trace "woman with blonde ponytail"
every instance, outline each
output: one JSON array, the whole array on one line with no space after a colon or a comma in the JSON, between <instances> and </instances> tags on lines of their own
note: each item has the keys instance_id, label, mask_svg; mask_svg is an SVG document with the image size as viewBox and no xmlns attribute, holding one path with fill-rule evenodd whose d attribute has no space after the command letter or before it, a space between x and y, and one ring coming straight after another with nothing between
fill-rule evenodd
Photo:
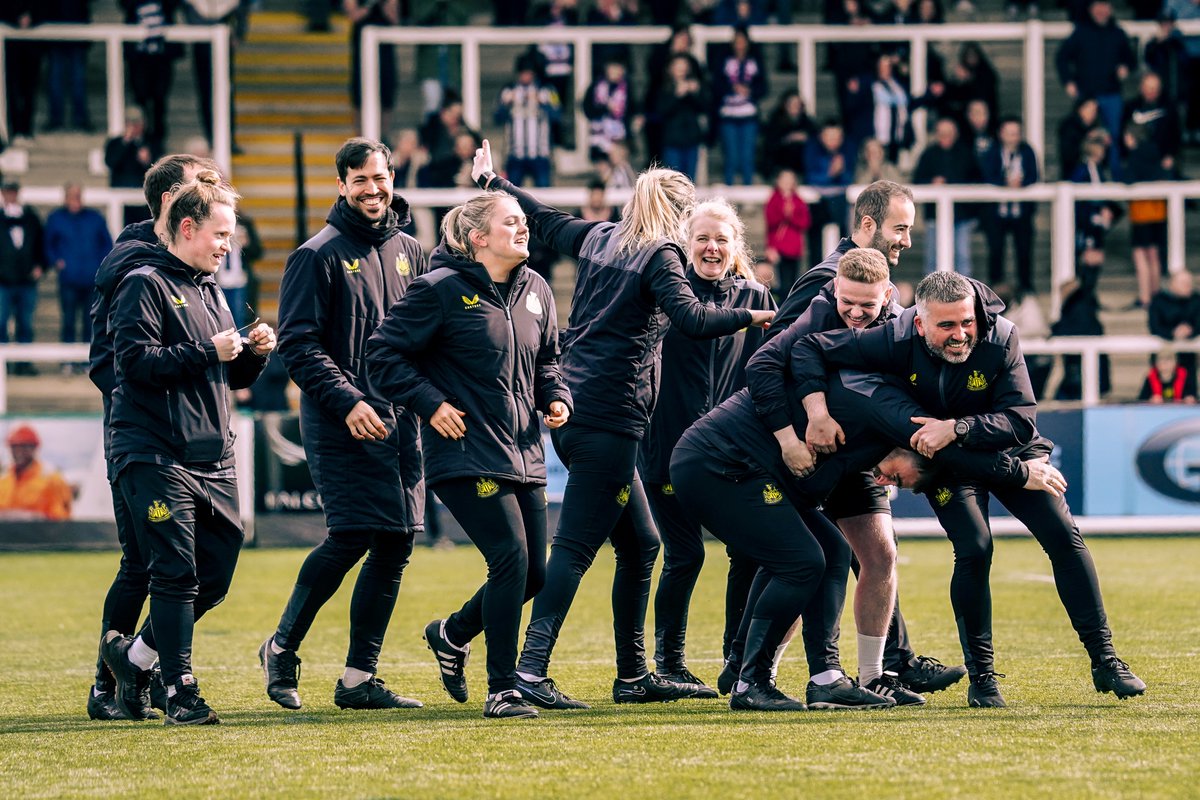
<instances>
[{"instance_id":1,"label":"woman with blonde ponytail","mask_svg":"<svg viewBox=\"0 0 1200 800\"><path fill-rule=\"evenodd\" d=\"M701 526L692 520L675 496L669 473L670 456L678 440L692 423L746 385L745 365L763 339L761 328L747 328L724 337L696 341L672 328L662 346L661 394L639 456L639 471L646 484L649 504L664 544L664 564L655 597L655 660L658 674L676 682L695 686L697 697L717 697L715 692L687 668L684 648L689 602L705 558ZM752 254L746 244L744 224L728 201L719 198L698 203L684 223L689 264L686 277L699 301L717 308L761 310L775 310L775 303L768 288L752 278ZM736 633L756 566L731 554L724 645L726 652Z\"/></svg>"},{"instance_id":2,"label":"woman with blonde ponytail","mask_svg":"<svg viewBox=\"0 0 1200 800\"><path fill-rule=\"evenodd\" d=\"M539 416L551 430L562 427L570 416L571 397L557 365L558 340L554 298L546 281L525 264L529 256L529 230L523 210L510 194L489 191L449 211L442 221L443 243L431 255L431 272L417 279L367 342L366 357L371 383L392 401L414 411L421 419L426 480L484 556L488 566L487 581L459 611L425 626L425 640L437 659L442 684L454 700L466 703L468 692L464 671L472 640L486 632L488 688L483 714L487 718L537 717L538 711L517 691L516 658L522 607L544 583L547 533L545 485L547 478Z\"/></svg>"},{"instance_id":3,"label":"woman with blonde ponytail","mask_svg":"<svg viewBox=\"0 0 1200 800\"><path fill-rule=\"evenodd\" d=\"M485 140L474 159L472 175L482 188L511 192L528 218L532 234L559 252L578 259L576 285L560 365L575 402L571 423L551 433L553 444L569 473L558 529L551 547L545 586L535 599L518 670L518 689L534 704L544 708L586 708L585 704L565 696L548 676L551 653L582 576L605 541L611 538L618 555L613 604L618 667L612 695L615 702L655 702L692 696L694 687L661 679L646 667L643 632L650 580L659 545L636 465L637 452L655 406L662 339L669 324L687 336L710 338L727 335L751 325L763 326L773 318L773 311L715 307L700 302L684 276L683 224L695 203L695 188L687 177L673 170L653 169L640 175L620 223L585 221L550 207L494 174L489 143Z\"/></svg>"}]
</instances>

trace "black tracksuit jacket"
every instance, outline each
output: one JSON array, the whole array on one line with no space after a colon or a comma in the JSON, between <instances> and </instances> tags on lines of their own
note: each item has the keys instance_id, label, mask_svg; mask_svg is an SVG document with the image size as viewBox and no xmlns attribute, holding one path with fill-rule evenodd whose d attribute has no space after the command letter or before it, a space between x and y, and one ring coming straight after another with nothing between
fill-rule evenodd
<instances>
[{"instance_id":1,"label":"black tracksuit jacket","mask_svg":"<svg viewBox=\"0 0 1200 800\"><path fill-rule=\"evenodd\" d=\"M112 337L108 330L109 316L113 295L118 285L131 270L143 264L147 258L160 247L154 231L154 220L147 220L126 226L119 236L113 248L102 261L95 278L95 291L91 308L92 336L89 353L89 377L100 390L105 399L106 409L116 381Z\"/></svg>"},{"instance_id":2,"label":"black tracksuit jacket","mask_svg":"<svg viewBox=\"0 0 1200 800\"><path fill-rule=\"evenodd\" d=\"M845 253L858 247L849 237L840 240L838 246L820 262L800 276L790 289L771 325L767 330L765 338L769 340L786 330L806 311L813 300L828 283L836 276L839 261Z\"/></svg>"},{"instance_id":3,"label":"black tracksuit jacket","mask_svg":"<svg viewBox=\"0 0 1200 800\"><path fill-rule=\"evenodd\" d=\"M427 271L427 259L416 240L399 230L408 220L407 206L403 206L396 225L377 234L340 198L329 212L326 226L288 257L281 285L277 351L301 392L301 433L310 469L325 502L326 521L330 530L384 530L411 533L421 526L423 518L423 491L418 419L371 389L367 379L365 355L367 340L415 278ZM355 441L344 420L359 401L369 402L391 434L385 443ZM394 448L395 456L384 454L376 444Z\"/></svg>"},{"instance_id":4,"label":"black tracksuit jacket","mask_svg":"<svg viewBox=\"0 0 1200 800\"><path fill-rule=\"evenodd\" d=\"M750 327L727 336L704 340L692 339L674 328L667 333L662 346L661 392L650 425L639 452L639 472L644 480L651 483L670 483L669 464L675 444L690 425L746 384L745 365L763 339L763 329ZM726 308L775 309L775 304L768 288L754 281L730 275L714 282L700 277L689 266L687 279L695 295L703 304Z\"/></svg>"},{"instance_id":5,"label":"black tracksuit jacket","mask_svg":"<svg viewBox=\"0 0 1200 800\"><path fill-rule=\"evenodd\" d=\"M233 318L212 274L197 271L161 247L143 259L142 264L128 273L115 292L108 328L115 344L116 386L111 399L111 455L116 471L132 460L209 470L233 467L234 435L230 425L232 404L230 390L250 387L267 362L246 346L232 362L220 362L212 337L233 326Z\"/></svg>"},{"instance_id":6,"label":"black tracksuit jacket","mask_svg":"<svg viewBox=\"0 0 1200 800\"><path fill-rule=\"evenodd\" d=\"M707 306L697 301L683 273L684 253L677 244L664 240L631 253L617 253L617 224L585 221L544 204L504 179L494 178L488 187L513 194L528 217L532 234L558 252L578 259L577 277L568 326L562 338L561 371L576 403L571 423L599 429L642 440L651 419L659 388L661 343L669 324L695 339L725 336L749 325L752 317L748 310Z\"/></svg>"},{"instance_id":7,"label":"black tracksuit jacket","mask_svg":"<svg viewBox=\"0 0 1200 800\"><path fill-rule=\"evenodd\" d=\"M538 411L547 411L551 401L562 401L570 408L572 399L557 365L557 326L554 297L546 280L523 264L514 270L503 292L483 266L441 245L431 256L431 272L415 280L367 342L367 366L372 386L385 397L412 410L426 422L421 427L426 480L430 483L466 476L487 476L528 484L546 484L546 471ZM442 437L427 422L444 401L465 412L466 438L456 440Z\"/></svg>"}]
</instances>

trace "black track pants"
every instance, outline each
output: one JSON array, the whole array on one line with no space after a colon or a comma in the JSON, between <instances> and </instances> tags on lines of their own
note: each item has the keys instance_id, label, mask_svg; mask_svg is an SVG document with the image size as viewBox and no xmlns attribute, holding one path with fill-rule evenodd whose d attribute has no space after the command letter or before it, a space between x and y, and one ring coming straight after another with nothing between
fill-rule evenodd
<instances>
[{"instance_id":1,"label":"black track pants","mask_svg":"<svg viewBox=\"0 0 1200 800\"><path fill-rule=\"evenodd\" d=\"M121 557L116 575L105 598L102 611L101 640L107 631L114 630L127 635L135 633L148 595L149 574L147 570L144 557L139 547L134 524L122 494L115 481L110 485L112 496L117 535L121 550ZM96 686L102 688L113 688L115 684L101 656L97 661Z\"/></svg>"}]
</instances>

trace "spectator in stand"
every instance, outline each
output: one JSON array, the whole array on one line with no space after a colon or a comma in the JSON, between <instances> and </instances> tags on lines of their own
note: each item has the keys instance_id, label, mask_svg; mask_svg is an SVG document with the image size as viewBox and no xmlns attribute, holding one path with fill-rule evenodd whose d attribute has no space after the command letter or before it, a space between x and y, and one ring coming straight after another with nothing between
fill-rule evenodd
<instances>
[{"instance_id":1,"label":"spectator in stand","mask_svg":"<svg viewBox=\"0 0 1200 800\"><path fill-rule=\"evenodd\" d=\"M263 246L253 220L243 213L239 213L228 253L222 262L215 276L216 281L225 297L236 327L241 328L251 323L251 297L257 294L253 265L262 256Z\"/></svg>"},{"instance_id":2,"label":"spectator in stand","mask_svg":"<svg viewBox=\"0 0 1200 800\"><path fill-rule=\"evenodd\" d=\"M361 32L367 26L392 27L401 25L401 0L343 0L343 11L352 24L350 34L350 94L355 113L355 129L361 128L362 87L361 82ZM379 94L382 124L381 131L392 130L391 117L395 104L397 84L397 68L394 45L384 45L379 48L378 61Z\"/></svg>"},{"instance_id":3,"label":"spectator in stand","mask_svg":"<svg viewBox=\"0 0 1200 800\"><path fill-rule=\"evenodd\" d=\"M1132 125L1140 128L1159 155L1161 168L1164 173L1163 179L1168 179L1177 175L1177 164L1182 143L1180 118L1176 107L1164 96L1162 79L1155 72L1144 72L1139 82L1139 93L1126 104L1122 130L1127 132ZM1132 178L1131 180L1145 180L1148 178Z\"/></svg>"},{"instance_id":4,"label":"spectator in stand","mask_svg":"<svg viewBox=\"0 0 1200 800\"><path fill-rule=\"evenodd\" d=\"M1134 303L1134 308L1147 308L1153 295L1158 292L1163 267L1162 254L1166 251L1167 237L1167 205L1165 199L1155 198L1129 200L1132 254L1137 284L1137 297ZM1125 162L1123 172L1127 183L1169 180L1170 174L1163 166L1164 159L1148 125L1140 125L1130 121L1124 132Z\"/></svg>"},{"instance_id":5,"label":"spectator in stand","mask_svg":"<svg viewBox=\"0 0 1200 800\"><path fill-rule=\"evenodd\" d=\"M713 92L717 105L717 117L722 148L724 183L732 186L738 176L744 185L754 184L755 159L759 124L759 105L767 92L766 70L761 57L754 54L746 28L737 28L734 32L729 52L725 57L717 60L713 75Z\"/></svg>"},{"instance_id":6,"label":"spectator in stand","mask_svg":"<svg viewBox=\"0 0 1200 800\"><path fill-rule=\"evenodd\" d=\"M425 156L417 131L412 128L404 128L395 132L392 137L395 143L392 153L391 165L394 172L394 179L393 184L395 188L415 188L418 169L424 164Z\"/></svg>"},{"instance_id":7,"label":"spectator in stand","mask_svg":"<svg viewBox=\"0 0 1200 800\"><path fill-rule=\"evenodd\" d=\"M910 148L913 142L913 132L909 114L910 97L907 90L895 75L896 57L882 54L876 61L876 71L871 86L874 108L873 118L874 136L885 148L889 162L898 163L900 151Z\"/></svg>"},{"instance_id":8,"label":"spectator in stand","mask_svg":"<svg viewBox=\"0 0 1200 800\"><path fill-rule=\"evenodd\" d=\"M782 169L792 170L802 182L805 175L805 153L809 139L816 134L815 125L808 115L799 92L793 88L782 94L764 126L762 140L759 152L759 172L768 176Z\"/></svg>"},{"instance_id":9,"label":"spectator in stand","mask_svg":"<svg viewBox=\"0 0 1200 800\"><path fill-rule=\"evenodd\" d=\"M584 114L589 121L589 156L594 162L607 157L614 143L626 143L635 124L635 109L630 82L627 77L625 63L619 59L608 61L604 66L604 75L594 80L587 90L583 103Z\"/></svg>"},{"instance_id":10,"label":"spectator in stand","mask_svg":"<svg viewBox=\"0 0 1200 800\"><path fill-rule=\"evenodd\" d=\"M234 106L234 58L238 43L245 27L238 24L240 15L244 13L242 0L183 0L184 19L187 24L205 26L224 25L230 29L228 66L229 86L229 122L234 153L240 153L240 147L235 143L236 113ZM211 148L213 144L213 59L212 44L208 42L193 42L192 47L193 71L202 130Z\"/></svg>"},{"instance_id":11,"label":"spectator in stand","mask_svg":"<svg viewBox=\"0 0 1200 800\"><path fill-rule=\"evenodd\" d=\"M77 41L71 42L64 41L45 44L48 64L47 73L47 90L49 117L46 128L47 133L66 129L66 104L69 95L71 108L72 128L87 133L93 133L93 128L87 106L87 85L86 64L90 43ZM52 23L86 25L91 21L90 7L92 0L58 0L45 6L43 21Z\"/></svg>"},{"instance_id":12,"label":"spectator in stand","mask_svg":"<svg viewBox=\"0 0 1200 800\"><path fill-rule=\"evenodd\" d=\"M95 289L96 272L104 258L114 246L104 217L96 210L84 207L82 200L82 188L79 183L71 182L64 186L64 206L50 213L45 226L45 258L47 266L57 271L61 312L61 342L68 343L91 340L90 309Z\"/></svg>"},{"instance_id":13,"label":"spectator in stand","mask_svg":"<svg viewBox=\"0 0 1200 800\"><path fill-rule=\"evenodd\" d=\"M447 92L444 97L441 109L436 113L427 116L419 131L420 143L428 155L427 163L418 171L418 186L428 188L453 186L455 177L461 169L461 159L455 152L455 140L462 133L476 134L464 123L462 101L455 93Z\"/></svg>"},{"instance_id":14,"label":"spectator in stand","mask_svg":"<svg viewBox=\"0 0 1200 800\"><path fill-rule=\"evenodd\" d=\"M630 163L627 145L620 143L614 143L609 152L608 157L596 163L597 172L605 182L606 188L623 190L632 189L636 181L637 174Z\"/></svg>"},{"instance_id":15,"label":"spectator in stand","mask_svg":"<svg viewBox=\"0 0 1200 800\"><path fill-rule=\"evenodd\" d=\"M1200 293L1196 292L1193 275L1185 269L1180 269L1170 275L1166 287L1153 296L1148 309L1148 324L1150 333L1169 342L1180 342L1193 339L1200 331ZM1187 369L1195 370L1197 357L1194 353L1179 353L1179 360Z\"/></svg>"},{"instance_id":16,"label":"spectator in stand","mask_svg":"<svg viewBox=\"0 0 1200 800\"><path fill-rule=\"evenodd\" d=\"M648 80L642 106L645 111L644 136L647 160L651 163L660 163L664 160L663 137L667 128L663 121L660 104L666 84L670 79L667 66L678 56L687 59L690 74L704 87L704 68L691 52L693 41L688 25L673 27L671 37L664 43L656 46L651 50L647 63Z\"/></svg>"},{"instance_id":17,"label":"spectator in stand","mask_svg":"<svg viewBox=\"0 0 1200 800\"><path fill-rule=\"evenodd\" d=\"M1064 298L1059 319L1051 327L1051 335L1056 337L1071 336L1103 336L1105 332L1099 314L1101 307L1094 283L1072 281L1062 288ZM1078 355L1062 355L1063 373L1061 381L1054 395L1054 400L1067 401L1082 399L1082 357ZM1102 396L1111 392L1110 361L1108 355L1100 355L1099 391Z\"/></svg>"},{"instance_id":18,"label":"spectator in stand","mask_svg":"<svg viewBox=\"0 0 1200 800\"><path fill-rule=\"evenodd\" d=\"M982 163L984 156L996 146L996 127L987 104L982 100L977 99L969 102L966 111L966 126L964 130L964 139L971 147L977 158Z\"/></svg>"},{"instance_id":19,"label":"spectator in stand","mask_svg":"<svg viewBox=\"0 0 1200 800\"><path fill-rule=\"evenodd\" d=\"M521 187L529 176L536 187L548 187L551 183L552 150L551 127L561 114L559 100L553 88L542 84L538 78L537 51L533 48L518 57L515 65L516 79L502 89L494 116L495 122L504 126L508 151L506 166L508 180Z\"/></svg>"},{"instance_id":20,"label":"spectator in stand","mask_svg":"<svg viewBox=\"0 0 1200 800\"><path fill-rule=\"evenodd\" d=\"M13 463L0 477L0 517L25 519L66 520L70 518L74 491L59 472L48 468L37 456L41 438L30 425L19 425L11 431L7 439Z\"/></svg>"},{"instance_id":21,"label":"spectator in stand","mask_svg":"<svg viewBox=\"0 0 1200 800\"><path fill-rule=\"evenodd\" d=\"M37 41L6 40L3 45L8 117L8 134L15 140L33 138L33 127L40 76L41 55L45 44ZM22 30L29 29L41 22L42 5L34 0L5 0L0 6L0 23Z\"/></svg>"},{"instance_id":22,"label":"spectator in stand","mask_svg":"<svg viewBox=\"0 0 1200 800\"><path fill-rule=\"evenodd\" d=\"M878 140L871 138L863 142L855 170L854 183L866 185L879 180L887 180L903 184L903 177L898 167L887 159L884 147Z\"/></svg>"},{"instance_id":23,"label":"spectator in stand","mask_svg":"<svg viewBox=\"0 0 1200 800\"><path fill-rule=\"evenodd\" d=\"M783 169L777 173L773 190L764 208L766 227L766 258L773 266L774 274L779 278L779 291L785 295L799 277L801 264L804 258L804 247L807 234L811 224L811 215L808 205L799 194L797 176L791 170Z\"/></svg>"},{"instance_id":24,"label":"spectator in stand","mask_svg":"<svg viewBox=\"0 0 1200 800\"><path fill-rule=\"evenodd\" d=\"M416 45L416 74L421 86L423 115L438 111L447 90L461 91L461 46L447 43ZM412 18L415 25L420 27L469 26L469 16L464 4L447 0L423 0L413 4Z\"/></svg>"},{"instance_id":25,"label":"spectator in stand","mask_svg":"<svg viewBox=\"0 0 1200 800\"><path fill-rule=\"evenodd\" d=\"M849 207L844 193L853 180L853 167L856 155L846 142L842 126L836 119L830 118L823 125L818 135L809 140L805 158L807 183L818 189L822 199L810 209L811 223L807 250L811 253L822 252L821 236L824 226L831 223L837 225L841 235L845 235L848 229Z\"/></svg>"},{"instance_id":26,"label":"spectator in stand","mask_svg":"<svg viewBox=\"0 0 1200 800\"><path fill-rule=\"evenodd\" d=\"M1190 35L1182 37L1187 57L1183 94L1186 101L1186 133L1189 143L1197 143L1200 139L1200 35ZM1193 20L1200 19L1200 3L1195 0L1166 0L1163 10L1179 20Z\"/></svg>"},{"instance_id":27,"label":"spectator in stand","mask_svg":"<svg viewBox=\"0 0 1200 800\"><path fill-rule=\"evenodd\" d=\"M864 90L869 82L876 53L875 44L864 42L844 42L827 49L827 68L833 75L840 118L845 121L860 114L865 99L869 101L869 93ZM871 26L871 20L860 0L842 0L840 10L830 16L830 23L860 27Z\"/></svg>"},{"instance_id":28,"label":"spectator in stand","mask_svg":"<svg viewBox=\"0 0 1200 800\"><path fill-rule=\"evenodd\" d=\"M1144 58L1147 67L1158 76L1162 82L1162 94L1168 104L1177 109L1187 98L1189 53L1187 45L1184 38L1177 28L1174 12L1167 10L1161 12L1157 18L1159 24L1153 36L1145 45Z\"/></svg>"},{"instance_id":29,"label":"spectator in stand","mask_svg":"<svg viewBox=\"0 0 1200 800\"><path fill-rule=\"evenodd\" d=\"M1095 200L1083 200L1075 203L1077 274L1081 281L1084 289L1094 292L1105 258L1105 247L1108 233L1117 220L1121 208L1111 201ZM1106 166L1110 144L1107 130L1099 129L1088 134L1082 146L1080 161L1071 177L1073 182L1097 185L1110 181Z\"/></svg>"},{"instance_id":30,"label":"spectator in stand","mask_svg":"<svg viewBox=\"0 0 1200 800\"><path fill-rule=\"evenodd\" d=\"M1097 101L1100 118L1113 141L1120 139L1123 104L1121 92L1122 83L1136 66L1135 56L1129 37L1114 21L1110 0L1090 0L1087 18L1077 23L1072 33L1059 48L1055 61L1059 77L1069 98L1094 97ZM1120 180L1118 163L1113 159L1113 179Z\"/></svg>"},{"instance_id":31,"label":"spectator in stand","mask_svg":"<svg viewBox=\"0 0 1200 800\"><path fill-rule=\"evenodd\" d=\"M0 186L0 199L4 205L0 213L0 343L9 343L9 320L14 318L16 342L31 343L34 335L33 323L37 300L37 285L44 272L44 245L42 224L34 209L19 202L20 186L15 180L4 179ZM37 374L31 363L9 363L13 373L28 375Z\"/></svg>"},{"instance_id":32,"label":"spectator in stand","mask_svg":"<svg viewBox=\"0 0 1200 800\"><path fill-rule=\"evenodd\" d=\"M951 119L942 119L936 123L934 141L922 152L913 174L913 184L943 185L980 183L982 179L978 161L970 146L960 141L958 125ZM976 226L976 212L970 205L960 203L955 207L954 222L954 242L955 262L952 266L959 273L969 276L971 272L971 234ZM941 266L937 262L936 231L938 224L933 203L927 203L924 210L926 223L925 270L928 274Z\"/></svg>"},{"instance_id":33,"label":"spectator in stand","mask_svg":"<svg viewBox=\"0 0 1200 800\"><path fill-rule=\"evenodd\" d=\"M105 145L105 163L109 170L109 186L116 188L141 188L146 170L162 155L154 141L148 137L143 113L138 107L128 107L125 113L125 129L122 135L111 137ZM144 204L125 206L124 219L126 225L148 219L148 212Z\"/></svg>"},{"instance_id":34,"label":"spectator in stand","mask_svg":"<svg viewBox=\"0 0 1200 800\"><path fill-rule=\"evenodd\" d=\"M177 0L120 0L125 12L125 23L140 25L145 32L143 39L125 44L126 70L130 77L130 85L135 102L144 114L146 138L154 143L156 149L161 150L167 138L166 116L167 100L173 81L174 62L181 52L179 44L166 42L165 28L173 22ZM148 217L140 216L133 221L139 221ZM127 225L130 218L127 210ZM141 186L140 178L136 186Z\"/></svg>"},{"instance_id":35,"label":"spectator in stand","mask_svg":"<svg viewBox=\"0 0 1200 800\"><path fill-rule=\"evenodd\" d=\"M580 210L579 216L586 221L605 222L618 222L620 218L620 211L617 206L607 201L606 196L606 187L604 181L598 177L594 177L587 182L587 200Z\"/></svg>"},{"instance_id":36,"label":"spectator in stand","mask_svg":"<svg viewBox=\"0 0 1200 800\"><path fill-rule=\"evenodd\" d=\"M1184 366L1179 359L1174 348L1168 346L1161 349L1152 361L1138 397L1139 401L1154 404L1195 404L1197 400L1197 379L1194 365L1190 368Z\"/></svg>"},{"instance_id":37,"label":"spectator in stand","mask_svg":"<svg viewBox=\"0 0 1200 800\"><path fill-rule=\"evenodd\" d=\"M1005 250L1009 236L1013 238L1016 279L1016 294L1021 297L1035 293L1033 278L1033 245L1036 204L1029 202L1015 202L1007 201L991 205L982 211L989 248L989 282L993 287L1003 282L1005 274ZM1008 188L1019 188L1038 183L1039 175L1036 156L1031 146L1024 140L1022 121L1015 117L1005 117L1000 122L998 129L998 142L982 157L981 168L983 182Z\"/></svg>"},{"instance_id":38,"label":"spectator in stand","mask_svg":"<svg viewBox=\"0 0 1200 800\"><path fill-rule=\"evenodd\" d=\"M562 116L559 122L552 127L553 143L562 146L571 146L574 140L572 125L575 95L572 77L574 72L574 54L572 45L565 42L546 41L538 44L537 48L543 59L543 71L542 78L554 88L560 100ZM533 8L530 24L538 27L554 29L579 25L577 0L550 0L546 5ZM553 31L548 31L547 39L553 35Z\"/></svg>"},{"instance_id":39,"label":"spectator in stand","mask_svg":"<svg viewBox=\"0 0 1200 800\"><path fill-rule=\"evenodd\" d=\"M637 25L636 5L631 13L622 0L596 0L585 16L585 23L590 26L618 26ZM618 62L628 69L631 65L632 50L628 44L620 43L604 43L592 45L593 80L600 77L609 63Z\"/></svg>"},{"instance_id":40,"label":"spectator in stand","mask_svg":"<svg viewBox=\"0 0 1200 800\"><path fill-rule=\"evenodd\" d=\"M685 174L695 182L700 148L706 137L705 126L709 104L708 95L700 72L693 71L694 58L689 55L677 54L669 61L658 99L658 114L662 131L662 165Z\"/></svg>"},{"instance_id":41,"label":"spectator in stand","mask_svg":"<svg viewBox=\"0 0 1200 800\"><path fill-rule=\"evenodd\" d=\"M987 104L990 118L995 120L998 115L998 93L999 77L979 42L964 42L959 49L954 67L955 78L961 86L961 92L968 102L977 99L982 100Z\"/></svg>"},{"instance_id":42,"label":"spectator in stand","mask_svg":"<svg viewBox=\"0 0 1200 800\"><path fill-rule=\"evenodd\" d=\"M527 4L524 0L496 0L493 4L494 10L494 23L498 26L517 26L524 25L526 20Z\"/></svg>"},{"instance_id":43,"label":"spectator in stand","mask_svg":"<svg viewBox=\"0 0 1200 800\"><path fill-rule=\"evenodd\" d=\"M1082 97L1077 99L1071 112L1058 125L1058 150L1060 165L1060 180L1071 180L1081 162L1084 140L1094 131L1105 131L1099 119L1098 105L1095 99L1090 97Z\"/></svg>"},{"instance_id":44,"label":"spectator in stand","mask_svg":"<svg viewBox=\"0 0 1200 800\"><path fill-rule=\"evenodd\" d=\"M901 0L892 3L881 12L875 15L874 20L877 24L904 25L917 24L939 24L945 21L937 2L930 2L923 7L908 0ZM907 90L911 91L909 68L911 61L911 45L907 42L889 42L884 44L884 52L892 55L896 58L895 69L896 75ZM929 42L926 47L926 80L928 86L945 83L945 62L934 42Z\"/></svg>"}]
</instances>

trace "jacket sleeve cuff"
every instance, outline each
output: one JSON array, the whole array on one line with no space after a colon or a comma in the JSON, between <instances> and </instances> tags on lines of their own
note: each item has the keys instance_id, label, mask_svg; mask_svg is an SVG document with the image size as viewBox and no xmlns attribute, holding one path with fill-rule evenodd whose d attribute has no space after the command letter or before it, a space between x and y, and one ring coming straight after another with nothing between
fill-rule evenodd
<instances>
[{"instance_id":1,"label":"jacket sleeve cuff","mask_svg":"<svg viewBox=\"0 0 1200 800\"><path fill-rule=\"evenodd\" d=\"M220 363L220 360L215 343L211 339L207 339L200 342L200 348L204 355L207 364L212 365Z\"/></svg>"},{"instance_id":2,"label":"jacket sleeve cuff","mask_svg":"<svg viewBox=\"0 0 1200 800\"><path fill-rule=\"evenodd\" d=\"M780 409L759 415L761 420L771 432L777 431L792 425L792 421L790 416L786 410Z\"/></svg>"}]
</instances>

